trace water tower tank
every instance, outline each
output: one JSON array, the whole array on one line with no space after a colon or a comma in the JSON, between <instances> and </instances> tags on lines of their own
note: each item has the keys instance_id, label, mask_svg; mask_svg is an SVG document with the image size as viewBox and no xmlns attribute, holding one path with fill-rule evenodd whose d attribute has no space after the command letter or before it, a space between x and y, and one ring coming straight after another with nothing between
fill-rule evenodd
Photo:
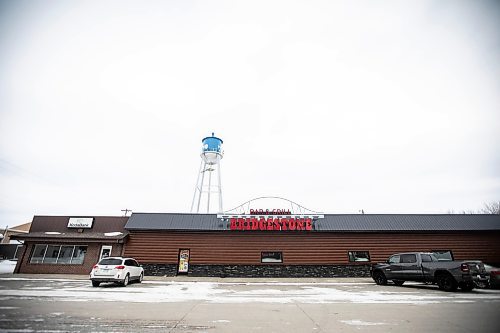
<instances>
[{"instance_id":1,"label":"water tower tank","mask_svg":"<svg viewBox=\"0 0 500 333\"><path fill-rule=\"evenodd\" d=\"M207 164L215 164L223 157L223 153L222 146L223 142L221 139L214 136L213 132L211 137L207 137L202 140L202 151L201 156Z\"/></svg>"}]
</instances>

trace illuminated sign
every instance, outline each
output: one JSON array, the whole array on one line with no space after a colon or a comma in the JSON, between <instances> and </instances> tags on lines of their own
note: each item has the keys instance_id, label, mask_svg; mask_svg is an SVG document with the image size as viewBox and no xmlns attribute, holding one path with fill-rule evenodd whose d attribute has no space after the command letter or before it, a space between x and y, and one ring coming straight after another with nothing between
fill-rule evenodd
<instances>
[{"instance_id":1,"label":"illuminated sign","mask_svg":"<svg viewBox=\"0 0 500 333\"><path fill-rule=\"evenodd\" d=\"M250 215L291 215L291 214L290 210L282 209L271 209L273 210L265 209L267 210L259 209L250 209Z\"/></svg>"},{"instance_id":2,"label":"illuminated sign","mask_svg":"<svg viewBox=\"0 0 500 333\"><path fill-rule=\"evenodd\" d=\"M313 230L313 222L312 218L290 217L279 218L277 217L259 217L261 218L253 217L231 217L229 220L230 230L245 230L268 231L309 231Z\"/></svg>"},{"instance_id":3,"label":"illuminated sign","mask_svg":"<svg viewBox=\"0 0 500 333\"><path fill-rule=\"evenodd\" d=\"M73 217L72 217L68 219L70 220L69 221L67 227L70 228L92 228L94 218Z\"/></svg>"}]
</instances>

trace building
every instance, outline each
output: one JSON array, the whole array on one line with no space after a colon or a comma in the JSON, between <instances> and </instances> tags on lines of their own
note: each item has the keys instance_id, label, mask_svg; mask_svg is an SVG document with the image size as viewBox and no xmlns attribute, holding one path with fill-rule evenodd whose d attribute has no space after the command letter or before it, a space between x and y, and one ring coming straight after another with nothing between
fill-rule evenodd
<instances>
[{"instance_id":1,"label":"building","mask_svg":"<svg viewBox=\"0 0 500 333\"><path fill-rule=\"evenodd\" d=\"M3 236L0 240L0 244L8 244L10 243L10 239L12 235L20 234L28 232L31 226L31 222L27 223L11 227L7 227L2 233L2 237Z\"/></svg>"},{"instance_id":2,"label":"building","mask_svg":"<svg viewBox=\"0 0 500 333\"><path fill-rule=\"evenodd\" d=\"M129 217L104 217L100 216L92 217L46 216L34 216L29 233L15 235L11 237L25 242L18 257L15 273L54 273L77 274L88 274L99 259L105 256L122 256L128 232L123 228Z\"/></svg>"},{"instance_id":3,"label":"building","mask_svg":"<svg viewBox=\"0 0 500 333\"><path fill-rule=\"evenodd\" d=\"M263 215L258 211L255 215L240 215L136 213L132 214L125 227L130 234L125 249L125 255L137 258L144 267L147 275L175 275L183 273L194 276L245 277L315 277L368 276L370 264L387 260L392 253L408 251L434 251L443 259L476 259L492 264L500 264L500 215L481 215L373 214L333 214L304 216L286 215Z\"/></svg>"},{"instance_id":4,"label":"building","mask_svg":"<svg viewBox=\"0 0 500 333\"><path fill-rule=\"evenodd\" d=\"M408 251L429 251L437 253L444 260L481 260L492 265L500 265L500 215L358 214L295 215L288 211L259 211L237 215L162 213L134 213L129 217L95 217L35 216L29 233L13 237L24 241L24 247L20 253L16 273L56 273L87 274L99 259L106 255L134 257L144 266L146 275L169 276L184 274L191 276L237 277L324 277L369 276L369 266L373 263L384 261L393 253Z\"/></svg>"}]
</instances>

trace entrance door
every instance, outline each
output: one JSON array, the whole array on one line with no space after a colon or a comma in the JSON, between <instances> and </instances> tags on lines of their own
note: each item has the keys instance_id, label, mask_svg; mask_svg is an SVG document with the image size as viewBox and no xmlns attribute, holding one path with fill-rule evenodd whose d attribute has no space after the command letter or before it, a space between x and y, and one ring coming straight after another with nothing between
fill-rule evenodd
<instances>
[{"instance_id":1,"label":"entrance door","mask_svg":"<svg viewBox=\"0 0 500 333\"><path fill-rule=\"evenodd\" d=\"M187 274L189 269L189 262L190 250L188 249L180 249L179 252L178 269L178 273L185 274Z\"/></svg>"},{"instance_id":2,"label":"entrance door","mask_svg":"<svg viewBox=\"0 0 500 333\"><path fill-rule=\"evenodd\" d=\"M100 257L99 261L104 258L111 256L112 248L112 246L103 245L101 249Z\"/></svg>"}]
</instances>

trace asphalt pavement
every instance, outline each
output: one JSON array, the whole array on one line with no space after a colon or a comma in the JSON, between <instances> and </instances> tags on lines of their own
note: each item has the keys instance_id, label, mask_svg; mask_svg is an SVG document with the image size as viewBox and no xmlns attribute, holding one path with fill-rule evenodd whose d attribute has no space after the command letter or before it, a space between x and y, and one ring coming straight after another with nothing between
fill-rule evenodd
<instances>
[{"instance_id":1,"label":"asphalt pavement","mask_svg":"<svg viewBox=\"0 0 500 333\"><path fill-rule=\"evenodd\" d=\"M92 288L88 276L56 275L1 274L0 279L0 332L243 332L484 332L500 332L500 290L475 290L471 292L446 293L439 290L434 286L412 283L399 287L393 285L376 286L371 279L347 278L325 279L257 279L172 277L147 277L142 284L132 284L126 287L105 284L97 288Z\"/></svg>"}]
</instances>

